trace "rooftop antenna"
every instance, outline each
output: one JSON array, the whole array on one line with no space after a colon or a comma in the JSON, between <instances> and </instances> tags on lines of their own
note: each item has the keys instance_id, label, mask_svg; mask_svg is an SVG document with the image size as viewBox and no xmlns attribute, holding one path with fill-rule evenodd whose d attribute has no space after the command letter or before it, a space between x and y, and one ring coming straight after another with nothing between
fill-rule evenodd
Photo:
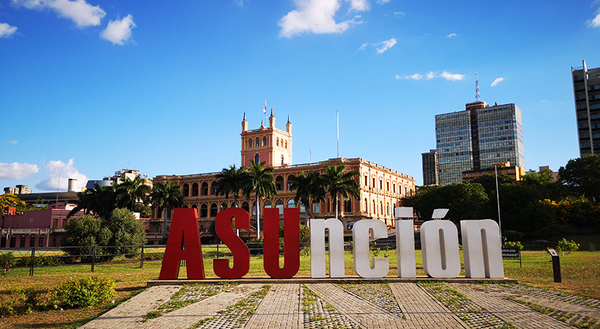
<instances>
[{"instance_id":1,"label":"rooftop antenna","mask_svg":"<svg viewBox=\"0 0 600 329\"><path fill-rule=\"evenodd\" d=\"M476 72L476 102L480 102L480 94L478 78L478 74Z\"/></svg>"}]
</instances>

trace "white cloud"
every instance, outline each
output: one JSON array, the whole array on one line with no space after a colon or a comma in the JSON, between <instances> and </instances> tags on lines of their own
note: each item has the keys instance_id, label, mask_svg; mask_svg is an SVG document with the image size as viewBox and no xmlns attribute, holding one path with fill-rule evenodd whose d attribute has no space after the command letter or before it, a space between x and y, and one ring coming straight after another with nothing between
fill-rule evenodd
<instances>
[{"instance_id":1,"label":"white cloud","mask_svg":"<svg viewBox=\"0 0 600 329\"><path fill-rule=\"evenodd\" d=\"M365 50L367 45L367 43L363 43L359 48L358 50L361 51Z\"/></svg>"},{"instance_id":2,"label":"white cloud","mask_svg":"<svg viewBox=\"0 0 600 329\"><path fill-rule=\"evenodd\" d=\"M491 87L497 86L496 85L504 80L504 79L505 78L501 77L496 79L492 82Z\"/></svg>"},{"instance_id":3,"label":"white cloud","mask_svg":"<svg viewBox=\"0 0 600 329\"><path fill-rule=\"evenodd\" d=\"M244 3L244 0L234 0L234 2L237 6L242 7L243 7Z\"/></svg>"},{"instance_id":4,"label":"white cloud","mask_svg":"<svg viewBox=\"0 0 600 329\"><path fill-rule=\"evenodd\" d=\"M0 163L0 179L6 179L17 180L38 172L39 170L38 166L33 164L23 163L19 163L15 162L13 163Z\"/></svg>"},{"instance_id":5,"label":"white cloud","mask_svg":"<svg viewBox=\"0 0 600 329\"><path fill-rule=\"evenodd\" d=\"M347 12L357 11L357 12L370 10L370 6L368 0L345 0L350 2L350 8Z\"/></svg>"},{"instance_id":6,"label":"white cloud","mask_svg":"<svg viewBox=\"0 0 600 329\"><path fill-rule=\"evenodd\" d=\"M55 11L58 15L71 20L79 27L95 26L100 25L101 21L106 14L99 6L93 6L89 4L84 0L12 0L13 4L22 6L29 9L38 9L36 10L49 9Z\"/></svg>"},{"instance_id":7,"label":"white cloud","mask_svg":"<svg viewBox=\"0 0 600 329\"><path fill-rule=\"evenodd\" d=\"M340 7L340 0L295 0L295 4L299 8L290 12L279 20L278 25L281 27L280 36L291 38L292 36L304 33L326 34L333 33L343 33L349 28L351 24L361 24L355 20L361 16L355 16L354 18L338 23L334 20L334 16ZM351 0L351 7L349 11L353 10L355 11L368 10L368 1L364 0Z\"/></svg>"},{"instance_id":8,"label":"white cloud","mask_svg":"<svg viewBox=\"0 0 600 329\"><path fill-rule=\"evenodd\" d=\"M107 26L106 29L101 32L100 36L104 39L109 41L115 44L123 45L125 40L126 42L131 36L131 29L136 27L131 15L129 15L121 20L110 21Z\"/></svg>"},{"instance_id":9,"label":"white cloud","mask_svg":"<svg viewBox=\"0 0 600 329\"><path fill-rule=\"evenodd\" d=\"M465 76L466 75L458 74L453 74L446 71L444 71L441 75L441 77L449 81L456 81L463 80Z\"/></svg>"},{"instance_id":10,"label":"white cloud","mask_svg":"<svg viewBox=\"0 0 600 329\"><path fill-rule=\"evenodd\" d=\"M66 164L60 160L56 161L51 161L43 167L48 171L47 177L40 182L35 187L41 190L54 191L58 189L66 191L68 187L68 179L73 178L77 180L75 186L76 191L80 191L86 184L88 180L86 176L78 172L76 168L73 166L74 160L72 157Z\"/></svg>"},{"instance_id":11,"label":"white cloud","mask_svg":"<svg viewBox=\"0 0 600 329\"><path fill-rule=\"evenodd\" d=\"M377 48L377 54L381 54L388 50L396 44L397 42L395 38L391 38L390 40L387 40L380 43L381 47Z\"/></svg>"},{"instance_id":12,"label":"white cloud","mask_svg":"<svg viewBox=\"0 0 600 329\"><path fill-rule=\"evenodd\" d=\"M14 140L13 141L9 141L5 142L5 144L14 145L18 144L18 141Z\"/></svg>"},{"instance_id":13,"label":"white cloud","mask_svg":"<svg viewBox=\"0 0 600 329\"><path fill-rule=\"evenodd\" d=\"M405 13L401 11L394 12L394 15L397 16L404 16L405 14Z\"/></svg>"},{"instance_id":14,"label":"white cloud","mask_svg":"<svg viewBox=\"0 0 600 329\"><path fill-rule=\"evenodd\" d=\"M449 38L455 37L458 35L456 33L452 33L446 36Z\"/></svg>"},{"instance_id":15,"label":"white cloud","mask_svg":"<svg viewBox=\"0 0 600 329\"><path fill-rule=\"evenodd\" d=\"M591 20L589 20L587 21L588 27L593 28L600 27L600 11L599 9L596 13L598 14Z\"/></svg>"},{"instance_id":16,"label":"white cloud","mask_svg":"<svg viewBox=\"0 0 600 329\"><path fill-rule=\"evenodd\" d=\"M390 0L377 0L377 2L381 4L385 4L390 2Z\"/></svg>"},{"instance_id":17,"label":"white cloud","mask_svg":"<svg viewBox=\"0 0 600 329\"><path fill-rule=\"evenodd\" d=\"M5 23L0 23L0 38L9 38L17 31L17 27L11 26L9 24Z\"/></svg>"},{"instance_id":18,"label":"white cloud","mask_svg":"<svg viewBox=\"0 0 600 329\"><path fill-rule=\"evenodd\" d=\"M427 80L430 80L436 78L443 78L449 81L454 81L463 80L465 76L466 75L458 74L453 74L446 71L445 71L440 74L436 72L430 71L430 72L424 75L419 74L407 75L401 75L403 76L396 75L396 79L401 80L401 79L420 80L424 78Z\"/></svg>"}]
</instances>

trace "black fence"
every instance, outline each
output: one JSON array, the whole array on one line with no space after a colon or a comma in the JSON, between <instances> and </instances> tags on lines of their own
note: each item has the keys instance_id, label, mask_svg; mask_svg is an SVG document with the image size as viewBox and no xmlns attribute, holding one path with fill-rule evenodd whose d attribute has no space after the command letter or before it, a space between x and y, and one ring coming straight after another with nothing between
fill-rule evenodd
<instances>
[{"instance_id":1,"label":"black fence","mask_svg":"<svg viewBox=\"0 0 600 329\"><path fill-rule=\"evenodd\" d=\"M0 255L11 253L12 263L9 268L29 268L29 276L34 275L35 269L43 267L60 266L89 265L92 273L96 265L105 264L139 263L139 267L143 267L145 262L162 261L166 245L145 245L143 246L97 246L40 248L0 249ZM203 258L207 259L232 257L232 255L228 247L224 244L202 245ZM252 256L261 257L264 252L264 246L262 242L246 242ZM309 243L303 243L300 250L308 256ZM283 244L280 242L280 253L283 254Z\"/></svg>"}]
</instances>

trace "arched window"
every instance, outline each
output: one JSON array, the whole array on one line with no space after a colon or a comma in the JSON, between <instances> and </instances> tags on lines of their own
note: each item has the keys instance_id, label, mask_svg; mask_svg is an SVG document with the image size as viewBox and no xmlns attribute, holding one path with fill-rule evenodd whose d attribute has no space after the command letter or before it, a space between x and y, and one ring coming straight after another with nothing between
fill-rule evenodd
<instances>
[{"instance_id":1,"label":"arched window","mask_svg":"<svg viewBox=\"0 0 600 329\"><path fill-rule=\"evenodd\" d=\"M377 207L376 209L376 205L375 200L372 200L372 210L371 208L373 215L375 215Z\"/></svg>"},{"instance_id":2,"label":"arched window","mask_svg":"<svg viewBox=\"0 0 600 329\"><path fill-rule=\"evenodd\" d=\"M364 183L365 187L368 187L368 177L366 174L364 177Z\"/></svg>"},{"instance_id":3,"label":"arched window","mask_svg":"<svg viewBox=\"0 0 600 329\"><path fill-rule=\"evenodd\" d=\"M390 205L391 204L387 203L386 215L388 215L389 217L390 211Z\"/></svg>"},{"instance_id":4,"label":"arched window","mask_svg":"<svg viewBox=\"0 0 600 329\"><path fill-rule=\"evenodd\" d=\"M208 189L208 184L207 182L203 182L202 185L201 191L201 195L204 196L208 195L209 187Z\"/></svg>"},{"instance_id":5,"label":"arched window","mask_svg":"<svg viewBox=\"0 0 600 329\"><path fill-rule=\"evenodd\" d=\"M267 136L263 137L263 146L267 146L267 137L265 137Z\"/></svg>"},{"instance_id":6,"label":"arched window","mask_svg":"<svg viewBox=\"0 0 600 329\"><path fill-rule=\"evenodd\" d=\"M383 183L382 185L383 182L381 178L380 181L379 187L380 185L379 189L382 190L383 190Z\"/></svg>"},{"instance_id":7,"label":"arched window","mask_svg":"<svg viewBox=\"0 0 600 329\"><path fill-rule=\"evenodd\" d=\"M281 155L281 165L285 164L284 163L284 155Z\"/></svg>"},{"instance_id":8,"label":"arched window","mask_svg":"<svg viewBox=\"0 0 600 329\"><path fill-rule=\"evenodd\" d=\"M218 210L217 205L216 203L212 203L210 209L210 217L212 218L216 217Z\"/></svg>"},{"instance_id":9,"label":"arched window","mask_svg":"<svg viewBox=\"0 0 600 329\"><path fill-rule=\"evenodd\" d=\"M255 144L257 148L258 147L260 146L260 140L257 136Z\"/></svg>"},{"instance_id":10,"label":"arched window","mask_svg":"<svg viewBox=\"0 0 600 329\"><path fill-rule=\"evenodd\" d=\"M276 138L276 146L279 146L279 138Z\"/></svg>"},{"instance_id":11,"label":"arched window","mask_svg":"<svg viewBox=\"0 0 600 329\"><path fill-rule=\"evenodd\" d=\"M383 203L381 200L380 202L380 215L382 215L383 217L384 211L383 207Z\"/></svg>"},{"instance_id":12,"label":"arched window","mask_svg":"<svg viewBox=\"0 0 600 329\"><path fill-rule=\"evenodd\" d=\"M221 207L220 211L221 211L228 208L228 204L225 202L224 201L221 205Z\"/></svg>"},{"instance_id":13,"label":"arched window","mask_svg":"<svg viewBox=\"0 0 600 329\"><path fill-rule=\"evenodd\" d=\"M207 208L208 210L208 208L206 204L202 204L200 210L200 217L202 218L206 218L208 214Z\"/></svg>"},{"instance_id":14,"label":"arched window","mask_svg":"<svg viewBox=\"0 0 600 329\"><path fill-rule=\"evenodd\" d=\"M365 197L364 202L364 212L367 213L368 211L368 201Z\"/></svg>"},{"instance_id":15,"label":"arched window","mask_svg":"<svg viewBox=\"0 0 600 329\"><path fill-rule=\"evenodd\" d=\"M306 210L304 205L301 201L299 204L300 214L304 215L306 212Z\"/></svg>"},{"instance_id":16,"label":"arched window","mask_svg":"<svg viewBox=\"0 0 600 329\"><path fill-rule=\"evenodd\" d=\"M287 141L285 141L285 147L287 150L288 145Z\"/></svg>"},{"instance_id":17,"label":"arched window","mask_svg":"<svg viewBox=\"0 0 600 329\"><path fill-rule=\"evenodd\" d=\"M312 206L313 206L313 214L317 214L320 213L320 202L314 202Z\"/></svg>"},{"instance_id":18,"label":"arched window","mask_svg":"<svg viewBox=\"0 0 600 329\"><path fill-rule=\"evenodd\" d=\"M277 176L275 180L275 184L278 191L283 191L284 183L283 177L281 176Z\"/></svg>"},{"instance_id":19,"label":"arched window","mask_svg":"<svg viewBox=\"0 0 600 329\"><path fill-rule=\"evenodd\" d=\"M394 183L392 184L393 188L393 193L396 193L396 184Z\"/></svg>"},{"instance_id":20,"label":"arched window","mask_svg":"<svg viewBox=\"0 0 600 329\"><path fill-rule=\"evenodd\" d=\"M388 191L389 193L390 189L390 183L388 180L386 183L386 191Z\"/></svg>"},{"instance_id":21,"label":"arched window","mask_svg":"<svg viewBox=\"0 0 600 329\"><path fill-rule=\"evenodd\" d=\"M245 201L242 204L242 209L247 210L245 211L249 212L249 203Z\"/></svg>"},{"instance_id":22,"label":"arched window","mask_svg":"<svg viewBox=\"0 0 600 329\"><path fill-rule=\"evenodd\" d=\"M260 163L260 156L257 152L257 154L255 154L254 159L254 161L256 164Z\"/></svg>"},{"instance_id":23,"label":"arched window","mask_svg":"<svg viewBox=\"0 0 600 329\"><path fill-rule=\"evenodd\" d=\"M198 187L198 183L193 183L192 188L192 196L198 196L198 191L199 191Z\"/></svg>"},{"instance_id":24,"label":"arched window","mask_svg":"<svg viewBox=\"0 0 600 329\"><path fill-rule=\"evenodd\" d=\"M256 202L253 202L252 207L252 212L253 216L256 216L256 211L257 207Z\"/></svg>"},{"instance_id":25,"label":"arched window","mask_svg":"<svg viewBox=\"0 0 600 329\"><path fill-rule=\"evenodd\" d=\"M372 188L375 188L376 186L376 181L375 177L373 177L372 182Z\"/></svg>"},{"instance_id":26,"label":"arched window","mask_svg":"<svg viewBox=\"0 0 600 329\"><path fill-rule=\"evenodd\" d=\"M287 207L290 208L295 208L296 206L295 201L294 199L290 199L289 198Z\"/></svg>"},{"instance_id":27,"label":"arched window","mask_svg":"<svg viewBox=\"0 0 600 329\"><path fill-rule=\"evenodd\" d=\"M252 148L253 146L253 140L251 137L249 140L249 148Z\"/></svg>"},{"instance_id":28,"label":"arched window","mask_svg":"<svg viewBox=\"0 0 600 329\"><path fill-rule=\"evenodd\" d=\"M217 195L217 186L216 182L212 182L214 183L211 183L211 195Z\"/></svg>"},{"instance_id":29,"label":"arched window","mask_svg":"<svg viewBox=\"0 0 600 329\"><path fill-rule=\"evenodd\" d=\"M189 195L189 186L186 182L183 186L182 193L184 197L188 197Z\"/></svg>"},{"instance_id":30,"label":"arched window","mask_svg":"<svg viewBox=\"0 0 600 329\"><path fill-rule=\"evenodd\" d=\"M295 176L294 175L290 175L289 177L288 175L287 182L287 189L288 191L292 191L293 190L292 187L293 184L292 183L295 178Z\"/></svg>"},{"instance_id":31,"label":"arched window","mask_svg":"<svg viewBox=\"0 0 600 329\"><path fill-rule=\"evenodd\" d=\"M236 202L232 202L231 207L238 207L238 204Z\"/></svg>"},{"instance_id":32,"label":"arched window","mask_svg":"<svg viewBox=\"0 0 600 329\"><path fill-rule=\"evenodd\" d=\"M266 202L265 200L264 206L265 210L267 208L272 208L272 202L268 200Z\"/></svg>"},{"instance_id":33,"label":"arched window","mask_svg":"<svg viewBox=\"0 0 600 329\"><path fill-rule=\"evenodd\" d=\"M344 201L344 211L347 212L352 212L352 202L350 198L346 198Z\"/></svg>"},{"instance_id":34,"label":"arched window","mask_svg":"<svg viewBox=\"0 0 600 329\"><path fill-rule=\"evenodd\" d=\"M277 200L276 203L276 208L279 209L279 215L283 215L284 211L284 205L282 200Z\"/></svg>"}]
</instances>

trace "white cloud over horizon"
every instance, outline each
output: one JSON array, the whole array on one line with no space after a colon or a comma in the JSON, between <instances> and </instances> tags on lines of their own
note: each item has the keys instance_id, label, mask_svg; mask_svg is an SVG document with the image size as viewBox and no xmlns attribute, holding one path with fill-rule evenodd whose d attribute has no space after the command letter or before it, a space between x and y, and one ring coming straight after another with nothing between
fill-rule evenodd
<instances>
[{"instance_id":1,"label":"white cloud over horizon","mask_svg":"<svg viewBox=\"0 0 600 329\"><path fill-rule=\"evenodd\" d=\"M93 6L89 4L84 0L12 0L13 5L21 6L26 8L39 10L48 9L53 10L58 16L72 20L79 28L90 26L99 26L106 13L100 6Z\"/></svg>"},{"instance_id":2,"label":"white cloud over horizon","mask_svg":"<svg viewBox=\"0 0 600 329\"><path fill-rule=\"evenodd\" d=\"M13 162L15 163L0 163L0 179L4 179L15 180L22 179L28 176L39 172L39 167L33 164L23 163Z\"/></svg>"},{"instance_id":3,"label":"white cloud over horizon","mask_svg":"<svg viewBox=\"0 0 600 329\"><path fill-rule=\"evenodd\" d=\"M380 43L378 44L382 46L378 48L377 49L377 54L381 54L393 47L396 43L397 45L397 40L394 38L389 39L391 40L387 40Z\"/></svg>"},{"instance_id":4,"label":"white cloud over horizon","mask_svg":"<svg viewBox=\"0 0 600 329\"><path fill-rule=\"evenodd\" d=\"M456 33L452 33L446 36L449 38L452 38L457 36L457 34Z\"/></svg>"},{"instance_id":5,"label":"white cloud over horizon","mask_svg":"<svg viewBox=\"0 0 600 329\"><path fill-rule=\"evenodd\" d=\"M123 45L125 41L129 40L131 36L131 30L136 27L136 24L133 22L132 15L128 15L121 20L109 21L109 22L105 30L102 31L100 35L102 38L111 42L114 44Z\"/></svg>"},{"instance_id":6,"label":"white cloud over horizon","mask_svg":"<svg viewBox=\"0 0 600 329\"><path fill-rule=\"evenodd\" d=\"M442 78L448 81L459 81L464 79L466 75L460 74L454 74L447 71L444 71L440 74L437 72L430 71L430 72L424 75L420 74L404 75L406 74L400 75L395 76L397 80L419 80L423 79L430 80L436 78Z\"/></svg>"},{"instance_id":7,"label":"white cloud over horizon","mask_svg":"<svg viewBox=\"0 0 600 329\"><path fill-rule=\"evenodd\" d=\"M10 38L16 32L18 28L14 26L12 26L7 23L0 23L0 38Z\"/></svg>"},{"instance_id":8,"label":"white cloud over horizon","mask_svg":"<svg viewBox=\"0 0 600 329\"><path fill-rule=\"evenodd\" d=\"M55 161L51 161L43 167L48 171L46 178L45 178L39 183L35 187L41 190L50 191L61 190L66 191L68 187L68 179L72 178L76 179L76 191L80 191L86 184L88 180L86 176L78 172L74 165L74 159L72 158L66 163L59 160Z\"/></svg>"},{"instance_id":9,"label":"white cloud over horizon","mask_svg":"<svg viewBox=\"0 0 600 329\"><path fill-rule=\"evenodd\" d=\"M496 85L504 80L504 79L505 78L501 77L496 79L492 82L491 87L497 86Z\"/></svg>"},{"instance_id":10,"label":"white cloud over horizon","mask_svg":"<svg viewBox=\"0 0 600 329\"><path fill-rule=\"evenodd\" d=\"M361 51L365 50L367 45L368 45L367 43L363 43L359 48L358 50Z\"/></svg>"},{"instance_id":11,"label":"white cloud over horizon","mask_svg":"<svg viewBox=\"0 0 600 329\"><path fill-rule=\"evenodd\" d=\"M596 12L596 16L592 19L587 21L587 23L588 27L592 28L596 28L600 27L600 10L597 10Z\"/></svg>"},{"instance_id":12,"label":"white cloud over horizon","mask_svg":"<svg viewBox=\"0 0 600 329\"><path fill-rule=\"evenodd\" d=\"M353 24L360 24L363 22L355 21L361 17L356 15L351 19L339 23L334 20L335 13L341 8L340 0L295 0L294 3L298 8L290 12L279 20L278 25L281 27L280 36L288 38L305 33L323 34L338 33L343 33ZM369 4L368 0L345 0L350 2L350 8L348 12L356 11L356 12L369 10Z\"/></svg>"}]
</instances>

